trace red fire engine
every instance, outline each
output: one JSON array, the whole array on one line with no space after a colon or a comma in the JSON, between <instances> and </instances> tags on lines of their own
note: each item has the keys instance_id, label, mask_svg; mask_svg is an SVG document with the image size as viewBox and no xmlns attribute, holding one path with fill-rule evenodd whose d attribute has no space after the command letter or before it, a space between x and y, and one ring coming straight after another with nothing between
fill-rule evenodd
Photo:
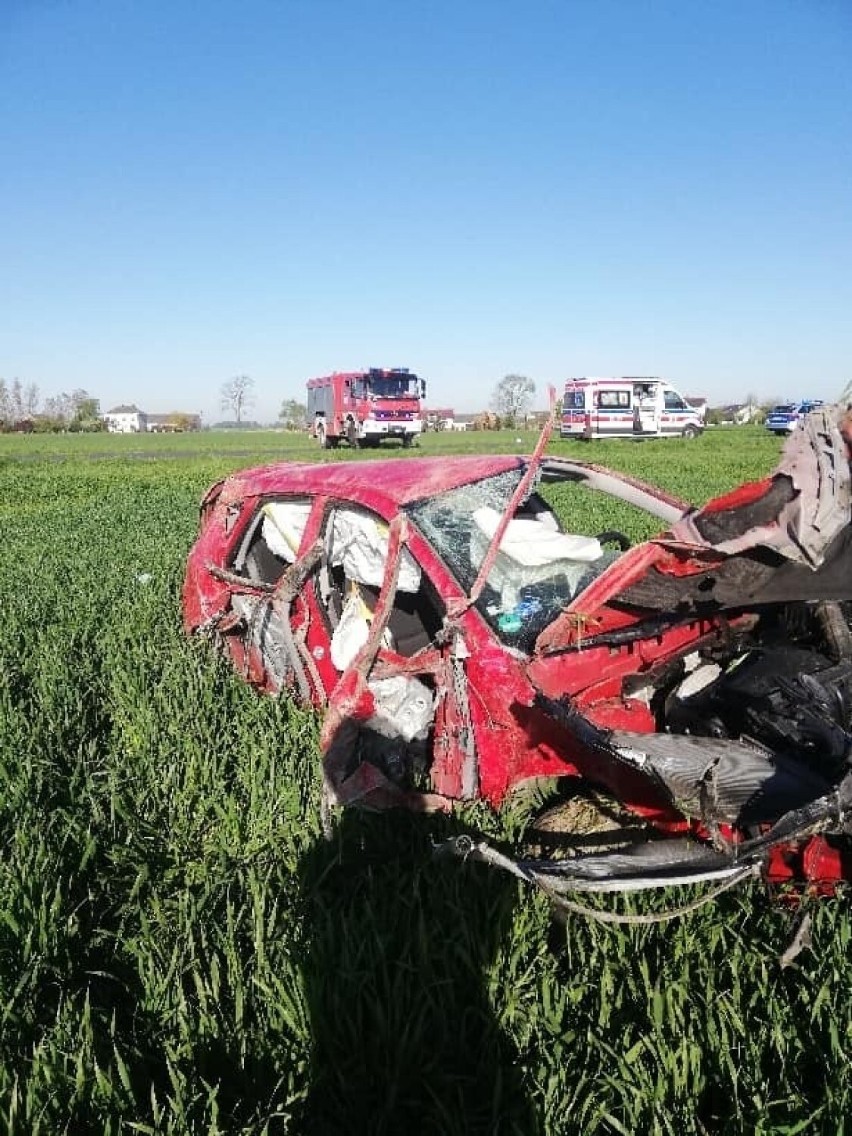
<instances>
[{"instance_id":1,"label":"red fire engine","mask_svg":"<svg viewBox=\"0 0 852 1136\"><path fill-rule=\"evenodd\" d=\"M406 447L421 433L425 382L406 368L371 368L367 371L335 373L329 376L312 379L307 382L307 410L310 429L324 448L335 448L341 439L347 440L351 446L377 446L382 438L399 438Z\"/></svg>"}]
</instances>

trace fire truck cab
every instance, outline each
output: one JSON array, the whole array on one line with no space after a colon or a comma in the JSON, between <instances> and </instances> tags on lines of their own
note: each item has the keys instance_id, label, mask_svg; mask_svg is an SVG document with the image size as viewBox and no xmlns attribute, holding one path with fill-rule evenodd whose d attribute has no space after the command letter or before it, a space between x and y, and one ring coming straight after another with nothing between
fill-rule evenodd
<instances>
[{"instance_id":1,"label":"fire truck cab","mask_svg":"<svg viewBox=\"0 0 852 1136\"><path fill-rule=\"evenodd\" d=\"M564 393L561 438L683 437L694 438L704 430L703 414L691 406L679 391L657 377L629 376L612 378L574 378L567 381Z\"/></svg>"},{"instance_id":2,"label":"fire truck cab","mask_svg":"<svg viewBox=\"0 0 852 1136\"><path fill-rule=\"evenodd\" d=\"M377 446L383 438L399 438L404 446L409 446L422 430L422 401L425 397L425 382L406 368L371 369L357 372L338 372L331 375L309 380L307 384L307 408L309 428L324 448L335 448L343 438L352 446Z\"/></svg>"}]
</instances>

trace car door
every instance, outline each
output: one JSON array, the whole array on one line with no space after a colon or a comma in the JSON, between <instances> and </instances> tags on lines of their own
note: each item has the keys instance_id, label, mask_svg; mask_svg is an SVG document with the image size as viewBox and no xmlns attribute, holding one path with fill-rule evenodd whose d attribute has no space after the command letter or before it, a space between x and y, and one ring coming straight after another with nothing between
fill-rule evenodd
<instances>
[{"instance_id":1,"label":"car door","mask_svg":"<svg viewBox=\"0 0 852 1136\"><path fill-rule=\"evenodd\" d=\"M392 785L411 787L427 771L437 792L452 797L477 795L477 780L470 768L474 750L463 680L464 652L459 649L459 635L446 629L447 572L401 513L390 519L350 502L330 502L320 532L323 554L316 590L329 636L329 658L337 677L322 735L326 773L336 800L349 801Z\"/></svg>"},{"instance_id":2,"label":"car door","mask_svg":"<svg viewBox=\"0 0 852 1136\"><path fill-rule=\"evenodd\" d=\"M672 388L664 388L664 406L662 418L662 433L668 435L679 434L683 431L684 425L688 420L690 408L681 395Z\"/></svg>"},{"instance_id":3,"label":"car door","mask_svg":"<svg viewBox=\"0 0 852 1136\"><path fill-rule=\"evenodd\" d=\"M308 634L312 626L309 583L320 566L321 548L315 538L317 500L309 495L278 495L256 499L248 519L236 535L223 569L212 569L228 583L230 606L217 623L216 631L222 636L238 668L252 684L271 692L290 690L302 701L319 703L325 700L325 685L316 661L322 652Z\"/></svg>"}]
</instances>

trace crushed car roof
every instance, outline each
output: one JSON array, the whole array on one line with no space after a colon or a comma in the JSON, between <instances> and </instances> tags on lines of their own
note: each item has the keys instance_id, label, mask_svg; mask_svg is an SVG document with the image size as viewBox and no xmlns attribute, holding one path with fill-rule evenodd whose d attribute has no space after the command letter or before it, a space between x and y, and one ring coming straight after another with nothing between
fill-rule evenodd
<instances>
[{"instance_id":1,"label":"crushed car roof","mask_svg":"<svg viewBox=\"0 0 852 1136\"><path fill-rule=\"evenodd\" d=\"M280 491L285 484L288 492L318 493L351 497L364 490L383 497L389 503L400 506L509 470L524 467L528 459L513 455L479 455L448 458L419 457L408 459L383 459L372 461L342 461L322 464L283 462L242 471L229 477L222 485L223 501L234 501Z\"/></svg>"}]
</instances>

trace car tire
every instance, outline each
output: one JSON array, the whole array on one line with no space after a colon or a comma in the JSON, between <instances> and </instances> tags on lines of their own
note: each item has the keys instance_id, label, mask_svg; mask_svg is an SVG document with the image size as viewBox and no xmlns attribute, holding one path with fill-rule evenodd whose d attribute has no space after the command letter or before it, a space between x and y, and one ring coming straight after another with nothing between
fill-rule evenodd
<instances>
[{"instance_id":1,"label":"car tire","mask_svg":"<svg viewBox=\"0 0 852 1136\"><path fill-rule=\"evenodd\" d=\"M331 449L331 442L327 434L326 429L324 424L320 424L317 428L317 436L321 449L326 450Z\"/></svg>"},{"instance_id":2,"label":"car tire","mask_svg":"<svg viewBox=\"0 0 852 1136\"><path fill-rule=\"evenodd\" d=\"M681 436L685 439L690 440L696 438L700 432L696 426L691 424L684 427Z\"/></svg>"}]
</instances>

